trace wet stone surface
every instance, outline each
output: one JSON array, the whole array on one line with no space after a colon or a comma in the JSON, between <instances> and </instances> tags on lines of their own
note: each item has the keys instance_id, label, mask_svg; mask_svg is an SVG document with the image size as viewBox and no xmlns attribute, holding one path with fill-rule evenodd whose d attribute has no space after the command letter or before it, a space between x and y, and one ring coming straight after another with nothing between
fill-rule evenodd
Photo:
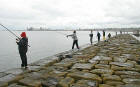
<instances>
[{"instance_id":1,"label":"wet stone surface","mask_svg":"<svg viewBox=\"0 0 140 87\"><path fill-rule=\"evenodd\" d=\"M72 50L58 54L55 56L48 57L44 59L42 59L29 65L29 69L28 70L20 69L13 69L5 71L0 73L0 87L140 87L140 64L138 60L140 60L140 44L138 44L134 43L138 41L130 35L126 34L123 35L118 35L111 38L107 40L107 42L102 41L98 43L92 45L85 48L83 47L79 50L74 49L72 52Z\"/></svg>"}]
</instances>

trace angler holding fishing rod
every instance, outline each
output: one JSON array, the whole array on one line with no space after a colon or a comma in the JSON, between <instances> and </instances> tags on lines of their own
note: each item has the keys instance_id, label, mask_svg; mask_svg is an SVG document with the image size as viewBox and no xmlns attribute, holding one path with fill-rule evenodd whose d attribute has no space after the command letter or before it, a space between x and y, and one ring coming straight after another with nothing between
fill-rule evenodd
<instances>
[{"instance_id":1,"label":"angler holding fishing rod","mask_svg":"<svg viewBox=\"0 0 140 87\"><path fill-rule=\"evenodd\" d=\"M28 39L25 32L22 32L20 36L22 37L19 37L9 29L4 26L5 25L0 24L2 27L3 27L13 35L17 38L16 41L16 42L18 46L19 53L21 58L22 64L21 65L22 69L24 67L25 69L29 68L27 66L27 55L26 54L28 50L28 45L30 47L28 44Z\"/></svg>"},{"instance_id":2,"label":"angler holding fishing rod","mask_svg":"<svg viewBox=\"0 0 140 87\"><path fill-rule=\"evenodd\" d=\"M73 50L76 43L77 49L79 49L78 40L75 29L73 32L73 34L69 35L67 35L67 37L71 36L73 39L73 43L72 48Z\"/></svg>"}]
</instances>

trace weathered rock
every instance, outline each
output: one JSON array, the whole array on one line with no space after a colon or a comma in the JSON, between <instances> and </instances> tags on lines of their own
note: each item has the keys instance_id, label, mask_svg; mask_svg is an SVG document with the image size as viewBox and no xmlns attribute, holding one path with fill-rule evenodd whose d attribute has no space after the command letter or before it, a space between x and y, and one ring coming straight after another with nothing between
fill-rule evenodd
<instances>
[{"instance_id":1,"label":"weathered rock","mask_svg":"<svg viewBox=\"0 0 140 87\"><path fill-rule=\"evenodd\" d=\"M111 61L112 59L113 58L102 56L96 56L92 59L90 60L95 61Z\"/></svg>"},{"instance_id":2,"label":"weathered rock","mask_svg":"<svg viewBox=\"0 0 140 87\"><path fill-rule=\"evenodd\" d=\"M124 67L132 67L130 68L134 67L134 65L130 63L126 63L116 62L112 62L109 64L114 65Z\"/></svg>"},{"instance_id":3,"label":"weathered rock","mask_svg":"<svg viewBox=\"0 0 140 87\"><path fill-rule=\"evenodd\" d=\"M48 78L42 81L41 84L42 82L42 87L55 87L59 84L58 83L61 79L62 78L54 77L48 77Z\"/></svg>"},{"instance_id":4,"label":"weathered rock","mask_svg":"<svg viewBox=\"0 0 140 87\"><path fill-rule=\"evenodd\" d=\"M56 66L63 67L69 69L71 66L72 68L73 63L69 62L62 62L58 63L53 64Z\"/></svg>"},{"instance_id":5,"label":"weathered rock","mask_svg":"<svg viewBox=\"0 0 140 87\"><path fill-rule=\"evenodd\" d=\"M113 72L113 70L109 69L95 69L91 71L91 73L96 74L112 74Z\"/></svg>"},{"instance_id":6,"label":"weathered rock","mask_svg":"<svg viewBox=\"0 0 140 87\"><path fill-rule=\"evenodd\" d=\"M96 63L95 68L100 69L110 69L110 65L101 64L97 64Z\"/></svg>"},{"instance_id":7,"label":"weathered rock","mask_svg":"<svg viewBox=\"0 0 140 87\"><path fill-rule=\"evenodd\" d=\"M140 84L140 79L136 79L126 78L127 79L123 79L123 82L127 84Z\"/></svg>"},{"instance_id":8,"label":"weathered rock","mask_svg":"<svg viewBox=\"0 0 140 87\"><path fill-rule=\"evenodd\" d=\"M35 72L39 71L42 67L38 66L29 66L29 68L28 68L31 72Z\"/></svg>"},{"instance_id":9,"label":"weathered rock","mask_svg":"<svg viewBox=\"0 0 140 87\"><path fill-rule=\"evenodd\" d=\"M116 71L115 74L118 75L130 75L139 76L140 74L140 73L133 71Z\"/></svg>"},{"instance_id":10,"label":"weathered rock","mask_svg":"<svg viewBox=\"0 0 140 87\"><path fill-rule=\"evenodd\" d=\"M0 80L0 87L7 87L8 85L9 84L5 82L1 82Z\"/></svg>"},{"instance_id":11,"label":"weathered rock","mask_svg":"<svg viewBox=\"0 0 140 87\"><path fill-rule=\"evenodd\" d=\"M100 64L104 64L108 65L109 63L109 61L100 61L99 65Z\"/></svg>"},{"instance_id":12,"label":"weathered rock","mask_svg":"<svg viewBox=\"0 0 140 87\"><path fill-rule=\"evenodd\" d=\"M19 81L20 84L25 85L31 87L41 87L41 81L35 80L31 79L33 78L26 77L28 78L25 78Z\"/></svg>"},{"instance_id":13,"label":"weathered rock","mask_svg":"<svg viewBox=\"0 0 140 87\"><path fill-rule=\"evenodd\" d=\"M5 71L5 73L10 74L16 75L20 74L24 72L28 72L25 70L23 70L19 68L14 68L16 69L12 69Z\"/></svg>"},{"instance_id":14,"label":"weathered rock","mask_svg":"<svg viewBox=\"0 0 140 87\"><path fill-rule=\"evenodd\" d=\"M118 71L125 70L129 67L122 67L114 65L111 65L111 69L115 71Z\"/></svg>"},{"instance_id":15,"label":"weathered rock","mask_svg":"<svg viewBox=\"0 0 140 87\"><path fill-rule=\"evenodd\" d=\"M115 75L105 75L103 78L104 83L106 81L121 81L121 78L119 76Z\"/></svg>"},{"instance_id":16,"label":"weathered rock","mask_svg":"<svg viewBox=\"0 0 140 87\"><path fill-rule=\"evenodd\" d=\"M115 87L110 85L104 84L100 84L99 87Z\"/></svg>"},{"instance_id":17,"label":"weathered rock","mask_svg":"<svg viewBox=\"0 0 140 87\"><path fill-rule=\"evenodd\" d=\"M140 87L140 85L132 84L128 84L124 85L119 85L116 87Z\"/></svg>"},{"instance_id":18,"label":"weathered rock","mask_svg":"<svg viewBox=\"0 0 140 87\"><path fill-rule=\"evenodd\" d=\"M121 75L119 76L123 79L127 78L136 79L140 79L140 75L138 76L139 75L134 76L136 75Z\"/></svg>"},{"instance_id":19,"label":"weathered rock","mask_svg":"<svg viewBox=\"0 0 140 87\"><path fill-rule=\"evenodd\" d=\"M123 85L124 83L120 81L107 81L104 83L112 86L116 86L115 87L118 85Z\"/></svg>"},{"instance_id":20,"label":"weathered rock","mask_svg":"<svg viewBox=\"0 0 140 87\"><path fill-rule=\"evenodd\" d=\"M77 63L71 68L78 69L85 69L89 70L93 68L94 65L89 63L84 64L78 63Z\"/></svg>"},{"instance_id":21,"label":"weathered rock","mask_svg":"<svg viewBox=\"0 0 140 87\"><path fill-rule=\"evenodd\" d=\"M72 72L74 73L70 73L67 75L78 80L81 79L90 80L94 80L99 82L103 81L102 80L98 75L90 73L80 72Z\"/></svg>"},{"instance_id":22,"label":"weathered rock","mask_svg":"<svg viewBox=\"0 0 140 87\"><path fill-rule=\"evenodd\" d=\"M29 77L35 80L38 80L42 78L42 73L37 72L34 72L26 74L26 77Z\"/></svg>"},{"instance_id":23,"label":"weathered rock","mask_svg":"<svg viewBox=\"0 0 140 87\"><path fill-rule=\"evenodd\" d=\"M63 72L55 70L54 71L47 73L43 74L42 77L44 79L45 79L51 76L52 77L65 77L67 73L68 72Z\"/></svg>"},{"instance_id":24,"label":"weathered rock","mask_svg":"<svg viewBox=\"0 0 140 87\"><path fill-rule=\"evenodd\" d=\"M76 83L78 84L85 85L87 85L87 87L98 87L98 82L97 81L87 80L80 80Z\"/></svg>"},{"instance_id":25,"label":"weathered rock","mask_svg":"<svg viewBox=\"0 0 140 87\"><path fill-rule=\"evenodd\" d=\"M5 76L1 78L0 77L0 82L8 82L8 83L12 81L14 81L12 80L16 77L14 75L10 74Z\"/></svg>"},{"instance_id":26,"label":"weathered rock","mask_svg":"<svg viewBox=\"0 0 140 87\"><path fill-rule=\"evenodd\" d=\"M92 59L93 60L89 60L89 63L94 64L92 65L96 65L99 61L96 61Z\"/></svg>"},{"instance_id":27,"label":"weathered rock","mask_svg":"<svg viewBox=\"0 0 140 87\"><path fill-rule=\"evenodd\" d=\"M6 76L7 74L8 73L0 72L0 78Z\"/></svg>"},{"instance_id":28,"label":"weathered rock","mask_svg":"<svg viewBox=\"0 0 140 87\"><path fill-rule=\"evenodd\" d=\"M114 57L114 62L121 62L122 63L126 62L127 59L125 58Z\"/></svg>"},{"instance_id":29,"label":"weathered rock","mask_svg":"<svg viewBox=\"0 0 140 87\"><path fill-rule=\"evenodd\" d=\"M24 86L15 84L12 84L7 87L26 87L28 86Z\"/></svg>"},{"instance_id":30,"label":"weathered rock","mask_svg":"<svg viewBox=\"0 0 140 87\"><path fill-rule=\"evenodd\" d=\"M62 79L58 84L57 86L64 87L70 87L70 84L74 83L74 79L69 77L65 77L67 78Z\"/></svg>"}]
</instances>

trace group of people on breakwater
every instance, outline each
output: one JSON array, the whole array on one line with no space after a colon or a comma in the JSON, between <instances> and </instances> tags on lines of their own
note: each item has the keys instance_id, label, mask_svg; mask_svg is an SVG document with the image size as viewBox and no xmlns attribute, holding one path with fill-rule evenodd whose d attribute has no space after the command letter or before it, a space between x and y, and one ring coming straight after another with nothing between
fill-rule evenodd
<instances>
[{"instance_id":1,"label":"group of people on breakwater","mask_svg":"<svg viewBox=\"0 0 140 87\"><path fill-rule=\"evenodd\" d=\"M29 68L27 66L27 55L26 54L28 50L28 45L29 47L28 43L28 39L25 32L22 32L20 36L22 37L17 39L16 38L16 42L18 46L19 52L21 59L22 62L21 67L25 68L25 69ZM72 49L74 49L75 44L78 50L79 49L78 40L78 38L76 34L76 31L73 31L73 34L67 35L68 38L69 36L72 37L73 41ZM93 42L93 33L92 29L90 35L89 33L90 40L91 46ZM98 43L100 40L101 34L99 32L97 33ZM103 31L103 40L105 40L105 31ZM108 35L108 38L112 37L111 36L110 32Z\"/></svg>"}]
</instances>

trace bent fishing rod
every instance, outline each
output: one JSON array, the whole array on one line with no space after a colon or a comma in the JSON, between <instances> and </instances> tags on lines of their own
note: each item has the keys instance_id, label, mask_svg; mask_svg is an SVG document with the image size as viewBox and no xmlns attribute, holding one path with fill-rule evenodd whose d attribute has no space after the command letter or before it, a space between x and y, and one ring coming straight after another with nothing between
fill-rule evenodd
<instances>
[{"instance_id":1,"label":"bent fishing rod","mask_svg":"<svg viewBox=\"0 0 140 87\"><path fill-rule=\"evenodd\" d=\"M19 37L14 33L6 27L4 25L0 24L2 27L3 27L12 34L19 39Z\"/></svg>"},{"instance_id":2,"label":"bent fishing rod","mask_svg":"<svg viewBox=\"0 0 140 87\"><path fill-rule=\"evenodd\" d=\"M9 29L0 23L0 25L8 31L13 35L19 39L20 41L20 37L19 37ZM29 47L31 46L29 45L28 45Z\"/></svg>"}]
</instances>

